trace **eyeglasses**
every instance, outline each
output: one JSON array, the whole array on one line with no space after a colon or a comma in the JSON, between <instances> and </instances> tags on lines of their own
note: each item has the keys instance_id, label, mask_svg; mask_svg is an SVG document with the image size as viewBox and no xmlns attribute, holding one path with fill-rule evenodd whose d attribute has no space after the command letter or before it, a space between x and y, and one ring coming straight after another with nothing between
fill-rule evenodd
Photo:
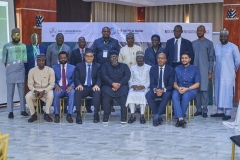
<instances>
[{"instance_id":1,"label":"eyeglasses","mask_svg":"<svg viewBox=\"0 0 240 160\"><path fill-rule=\"evenodd\" d=\"M91 56L85 55L86 58L93 58L95 56Z\"/></svg>"}]
</instances>

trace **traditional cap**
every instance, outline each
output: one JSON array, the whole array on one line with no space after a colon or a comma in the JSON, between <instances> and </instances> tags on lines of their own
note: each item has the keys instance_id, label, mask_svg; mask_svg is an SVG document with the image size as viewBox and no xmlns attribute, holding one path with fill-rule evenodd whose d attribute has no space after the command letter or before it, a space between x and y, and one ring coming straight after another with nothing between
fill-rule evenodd
<instances>
[{"instance_id":1,"label":"traditional cap","mask_svg":"<svg viewBox=\"0 0 240 160\"><path fill-rule=\"evenodd\" d=\"M160 36L156 34L155 34L153 35L152 35L151 39L156 38L157 38L160 43Z\"/></svg>"},{"instance_id":2,"label":"traditional cap","mask_svg":"<svg viewBox=\"0 0 240 160\"><path fill-rule=\"evenodd\" d=\"M220 35L229 35L229 31L224 28L220 30Z\"/></svg>"},{"instance_id":3,"label":"traditional cap","mask_svg":"<svg viewBox=\"0 0 240 160\"><path fill-rule=\"evenodd\" d=\"M136 57L140 56L144 57L144 52L142 51L137 51L136 53Z\"/></svg>"},{"instance_id":4,"label":"traditional cap","mask_svg":"<svg viewBox=\"0 0 240 160\"><path fill-rule=\"evenodd\" d=\"M113 55L117 55L117 57L119 53L117 52L119 51L114 50L110 50L108 53L108 57L112 56Z\"/></svg>"},{"instance_id":5,"label":"traditional cap","mask_svg":"<svg viewBox=\"0 0 240 160\"><path fill-rule=\"evenodd\" d=\"M126 38L130 38L130 37L134 38L134 33L130 32L126 35Z\"/></svg>"},{"instance_id":6,"label":"traditional cap","mask_svg":"<svg viewBox=\"0 0 240 160\"><path fill-rule=\"evenodd\" d=\"M46 58L45 54L41 53L42 54L37 55L37 59L46 59Z\"/></svg>"},{"instance_id":7,"label":"traditional cap","mask_svg":"<svg viewBox=\"0 0 240 160\"><path fill-rule=\"evenodd\" d=\"M12 30L12 34L16 33L20 33L20 29L19 28L15 28L13 29Z\"/></svg>"}]
</instances>

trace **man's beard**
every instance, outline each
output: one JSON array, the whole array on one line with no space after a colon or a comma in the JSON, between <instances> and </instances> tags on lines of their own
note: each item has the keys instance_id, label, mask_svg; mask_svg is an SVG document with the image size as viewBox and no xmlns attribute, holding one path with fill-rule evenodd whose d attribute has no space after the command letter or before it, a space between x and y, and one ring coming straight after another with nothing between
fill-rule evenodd
<instances>
[{"instance_id":1,"label":"man's beard","mask_svg":"<svg viewBox=\"0 0 240 160\"><path fill-rule=\"evenodd\" d=\"M113 61L110 63L114 66L116 66L118 63L118 61Z\"/></svg>"},{"instance_id":2,"label":"man's beard","mask_svg":"<svg viewBox=\"0 0 240 160\"><path fill-rule=\"evenodd\" d=\"M200 35L200 36L197 37L200 38L204 37L204 35Z\"/></svg>"},{"instance_id":3,"label":"man's beard","mask_svg":"<svg viewBox=\"0 0 240 160\"><path fill-rule=\"evenodd\" d=\"M66 61L60 61L60 64L66 64L68 62Z\"/></svg>"},{"instance_id":4,"label":"man's beard","mask_svg":"<svg viewBox=\"0 0 240 160\"><path fill-rule=\"evenodd\" d=\"M19 43L20 41L20 39L16 40L17 39L13 39L11 40L15 43Z\"/></svg>"}]
</instances>

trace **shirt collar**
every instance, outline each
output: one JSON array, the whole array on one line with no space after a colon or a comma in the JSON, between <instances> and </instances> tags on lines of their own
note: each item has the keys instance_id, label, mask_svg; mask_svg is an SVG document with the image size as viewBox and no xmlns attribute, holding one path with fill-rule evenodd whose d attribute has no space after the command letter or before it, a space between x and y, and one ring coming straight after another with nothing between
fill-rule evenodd
<instances>
[{"instance_id":1,"label":"shirt collar","mask_svg":"<svg viewBox=\"0 0 240 160\"><path fill-rule=\"evenodd\" d=\"M159 70L160 68L165 69L165 65L162 67L159 66Z\"/></svg>"},{"instance_id":2,"label":"shirt collar","mask_svg":"<svg viewBox=\"0 0 240 160\"><path fill-rule=\"evenodd\" d=\"M180 41L181 43L182 38L181 37L178 39L175 38L175 43L177 39L179 43Z\"/></svg>"},{"instance_id":3,"label":"shirt collar","mask_svg":"<svg viewBox=\"0 0 240 160\"><path fill-rule=\"evenodd\" d=\"M90 65L86 62L85 63L86 63L86 66ZM92 63L89 64L92 66Z\"/></svg>"},{"instance_id":4,"label":"shirt collar","mask_svg":"<svg viewBox=\"0 0 240 160\"><path fill-rule=\"evenodd\" d=\"M67 62L64 66L64 68L67 68ZM60 63L62 69L63 66L62 63L61 65Z\"/></svg>"},{"instance_id":5,"label":"shirt collar","mask_svg":"<svg viewBox=\"0 0 240 160\"><path fill-rule=\"evenodd\" d=\"M110 43L112 40L112 38L110 36L108 40ZM104 38L102 36L101 39L102 43L104 40Z\"/></svg>"}]
</instances>

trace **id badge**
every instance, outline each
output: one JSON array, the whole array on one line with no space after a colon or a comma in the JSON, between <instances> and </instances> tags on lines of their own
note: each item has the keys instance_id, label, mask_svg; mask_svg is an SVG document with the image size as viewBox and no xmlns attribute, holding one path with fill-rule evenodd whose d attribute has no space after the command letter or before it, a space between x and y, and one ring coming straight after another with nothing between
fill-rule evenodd
<instances>
[{"instance_id":1,"label":"id badge","mask_svg":"<svg viewBox=\"0 0 240 160\"><path fill-rule=\"evenodd\" d=\"M105 57L106 59L108 52L108 50L103 50L103 57Z\"/></svg>"}]
</instances>

